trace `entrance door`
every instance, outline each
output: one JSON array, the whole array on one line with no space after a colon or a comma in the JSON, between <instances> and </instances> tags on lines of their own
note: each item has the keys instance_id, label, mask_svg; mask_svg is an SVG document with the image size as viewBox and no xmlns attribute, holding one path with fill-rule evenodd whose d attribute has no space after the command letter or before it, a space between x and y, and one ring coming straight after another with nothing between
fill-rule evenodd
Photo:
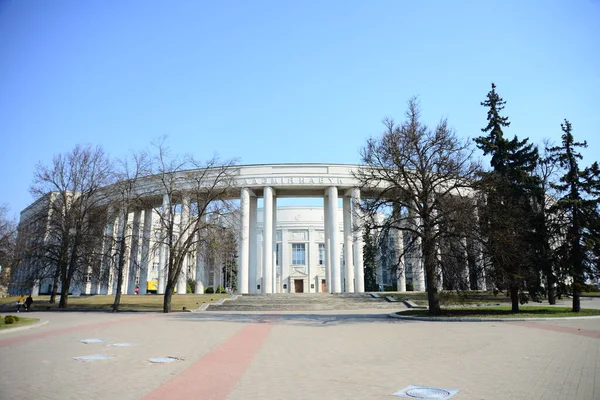
<instances>
[{"instance_id":1,"label":"entrance door","mask_svg":"<svg viewBox=\"0 0 600 400\"><path fill-rule=\"evenodd\" d=\"M295 293L303 293L304 291L304 284L303 286L304 280L300 279L295 279L294 281Z\"/></svg>"},{"instance_id":2,"label":"entrance door","mask_svg":"<svg viewBox=\"0 0 600 400\"><path fill-rule=\"evenodd\" d=\"M322 279L324 280L321 280L321 292L325 293L326 292L327 292L326 284L326 280Z\"/></svg>"}]
</instances>

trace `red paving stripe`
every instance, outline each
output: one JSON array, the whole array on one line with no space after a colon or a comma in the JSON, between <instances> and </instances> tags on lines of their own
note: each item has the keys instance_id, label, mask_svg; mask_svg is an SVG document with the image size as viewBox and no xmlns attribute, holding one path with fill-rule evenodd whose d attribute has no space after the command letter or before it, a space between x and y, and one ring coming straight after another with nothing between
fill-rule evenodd
<instances>
[{"instance_id":1,"label":"red paving stripe","mask_svg":"<svg viewBox=\"0 0 600 400\"><path fill-rule=\"evenodd\" d=\"M539 329L552 331L572 334L600 339L600 330L594 330L574 328L562 326L553 325L548 323L530 322L522 321L516 321L514 322L509 322L510 324Z\"/></svg>"},{"instance_id":2,"label":"red paving stripe","mask_svg":"<svg viewBox=\"0 0 600 400\"><path fill-rule=\"evenodd\" d=\"M272 325L268 323L261 324L248 324L228 340L204 356L195 363L164 384L142 398L144 400L184 399L223 400L231 391L244 373L270 332Z\"/></svg>"},{"instance_id":3,"label":"red paving stripe","mask_svg":"<svg viewBox=\"0 0 600 400\"><path fill-rule=\"evenodd\" d=\"M0 347L12 345L33 340L46 338L59 335L91 329L95 328L104 327L127 322L139 321L142 320L156 317L158 315L142 315L144 316L139 316L103 322L89 324L54 330L31 334L24 333L23 331L21 336L18 336L4 339L0 339Z\"/></svg>"}]
</instances>

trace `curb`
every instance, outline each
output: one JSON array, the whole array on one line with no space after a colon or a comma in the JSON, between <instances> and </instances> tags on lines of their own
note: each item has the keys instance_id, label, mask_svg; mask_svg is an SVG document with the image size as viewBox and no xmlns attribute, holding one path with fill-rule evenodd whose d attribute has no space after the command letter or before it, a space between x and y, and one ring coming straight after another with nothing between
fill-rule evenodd
<instances>
[{"instance_id":1,"label":"curb","mask_svg":"<svg viewBox=\"0 0 600 400\"><path fill-rule=\"evenodd\" d=\"M599 319L600 316L565 317L549 318L467 318L433 317L419 317L403 315L396 313L390 313L387 317L398 319L418 321L441 322L504 322L527 321L552 321L571 320L594 319Z\"/></svg>"},{"instance_id":2,"label":"curb","mask_svg":"<svg viewBox=\"0 0 600 400\"><path fill-rule=\"evenodd\" d=\"M47 320L39 320L41 321L32 324L18 327L14 328L11 328L0 330L0 335L15 332L23 331L40 327L41 326L48 324L50 322Z\"/></svg>"}]
</instances>

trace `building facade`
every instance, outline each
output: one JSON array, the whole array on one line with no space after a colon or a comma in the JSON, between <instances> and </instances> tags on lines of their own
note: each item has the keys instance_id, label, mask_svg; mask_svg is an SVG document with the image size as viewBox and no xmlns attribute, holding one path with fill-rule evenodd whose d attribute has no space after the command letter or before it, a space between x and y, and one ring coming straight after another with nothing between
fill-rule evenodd
<instances>
[{"instance_id":1,"label":"building facade","mask_svg":"<svg viewBox=\"0 0 600 400\"><path fill-rule=\"evenodd\" d=\"M379 188L372 188L362 193L354 176L357 165L323 164L274 164L230 167L223 181L223 169L179 172L174 178L171 192L167 192L160 176L148 176L136 182L137 207L132 207L126 217L110 187L103 189L101 202L106 209L105 227L98 241L97 257L88 261L83 278L74 282L73 293L112 294L116 289L115 270L109 265L115 261L109 257L116 238L126 238L126 248L123 293L133 294L137 288L142 295L149 289L164 294L167 271L168 250L163 242L168 230L162 222L166 213L174 215L171 237L187 239L186 222L193 218L193 210L201 208L201 203L195 204L192 195L203 188L227 186L227 197L238 205L235 217L205 222L222 226L224 232L233 232L235 248L220 252L227 241L217 240L218 245L210 247L202 240L187 254L177 286L177 293L184 294L191 280L195 293L203 293L206 287L230 286L232 282L226 266L235 264L238 293L319 293L364 292L363 233L359 204L362 196L372 196ZM425 290L423 269L418 245L410 251L410 259L402 260L406 238L400 234L388 238L388 248L400 256L394 274L384 272L381 262L377 275L378 282L384 284L395 278L397 290L406 291L407 272L413 290ZM33 284L33 292L46 293L52 286L47 277L22 282L27 262L26 258L13 275L12 295ZM277 200L284 198L318 198L323 206L309 207L277 207ZM39 200L21 213L21 226L27 226L31 213L41 205ZM205 180L199 183L199 175Z\"/></svg>"}]
</instances>

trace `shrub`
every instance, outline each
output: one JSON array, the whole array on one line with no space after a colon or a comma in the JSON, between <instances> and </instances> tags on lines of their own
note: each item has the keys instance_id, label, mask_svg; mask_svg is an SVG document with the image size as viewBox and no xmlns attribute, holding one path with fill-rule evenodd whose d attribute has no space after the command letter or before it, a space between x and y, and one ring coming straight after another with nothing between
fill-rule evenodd
<instances>
[{"instance_id":1,"label":"shrub","mask_svg":"<svg viewBox=\"0 0 600 400\"><path fill-rule=\"evenodd\" d=\"M191 294L195 293L195 289L196 283L194 280L188 280L186 286L186 292L187 294Z\"/></svg>"},{"instance_id":2,"label":"shrub","mask_svg":"<svg viewBox=\"0 0 600 400\"><path fill-rule=\"evenodd\" d=\"M13 319L14 317L15 322L19 322L20 321L20 317L16 315L12 315Z\"/></svg>"},{"instance_id":3,"label":"shrub","mask_svg":"<svg viewBox=\"0 0 600 400\"><path fill-rule=\"evenodd\" d=\"M406 291L414 291L414 288L412 283L407 283L406 286Z\"/></svg>"},{"instance_id":4,"label":"shrub","mask_svg":"<svg viewBox=\"0 0 600 400\"><path fill-rule=\"evenodd\" d=\"M214 291L213 287L208 287L206 288L205 289L205 294L213 294L214 292Z\"/></svg>"},{"instance_id":5,"label":"shrub","mask_svg":"<svg viewBox=\"0 0 600 400\"><path fill-rule=\"evenodd\" d=\"M385 292L392 291L397 291L397 284L395 283L391 285L388 285L384 286L384 290Z\"/></svg>"},{"instance_id":6,"label":"shrub","mask_svg":"<svg viewBox=\"0 0 600 400\"><path fill-rule=\"evenodd\" d=\"M14 317L12 315L8 315L4 318L4 322L6 325L13 324L15 321Z\"/></svg>"},{"instance_id":7,"label":"shrub","mask_svg":"<svg viewBox=\"0 0 600 400\"><path fill-rule=\"evenodd\" d=\"M215 293L226 293L226 292L225 288L221 285L219 285L216 290Z\"/></svg>"}]
</instances>

